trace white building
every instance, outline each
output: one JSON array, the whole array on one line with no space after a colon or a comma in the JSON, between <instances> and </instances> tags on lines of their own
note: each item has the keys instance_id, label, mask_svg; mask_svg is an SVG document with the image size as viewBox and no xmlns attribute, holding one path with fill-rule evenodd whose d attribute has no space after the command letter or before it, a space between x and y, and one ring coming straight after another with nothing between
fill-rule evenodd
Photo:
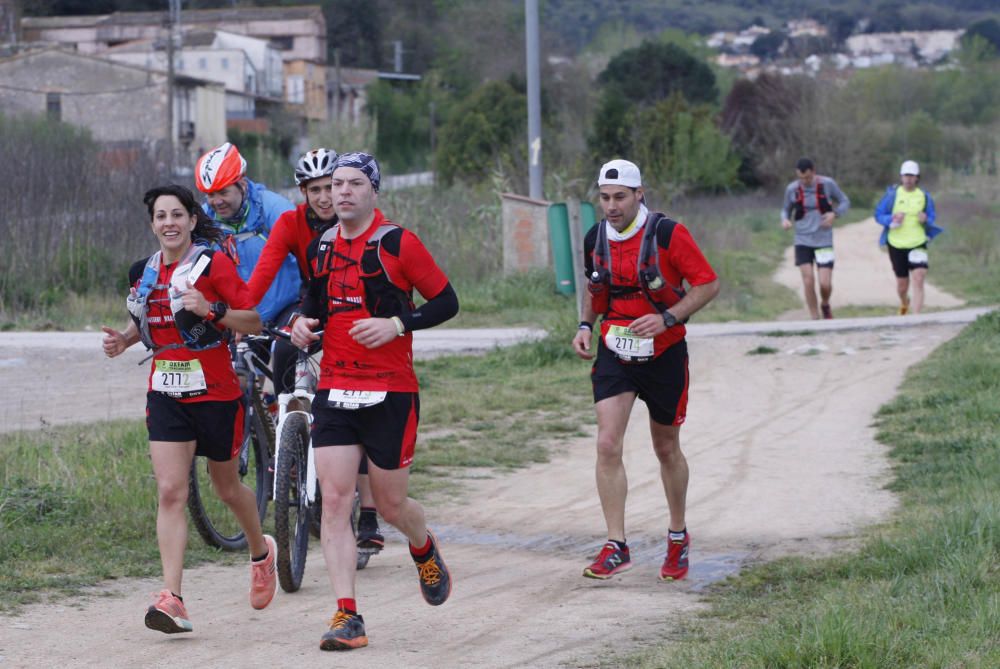
<instances>
[{"instance_id":1,"label":"white building","mask_svg":"<svg viewBox=\"0 0 1000 669\"><path fill-rule=\"evenodd\" d=\"M846 41L846 47L850 55L856 59L860 57L870 57L875 62L884 61L885 54L891 54L896 62L914 61L918 60L927 63L935 63L943 59L952 51L957 48L963 31L957 30L940 30L938 31L907 31L896 33L871 33L851 36Z\"/></svg>"}]
</instances>

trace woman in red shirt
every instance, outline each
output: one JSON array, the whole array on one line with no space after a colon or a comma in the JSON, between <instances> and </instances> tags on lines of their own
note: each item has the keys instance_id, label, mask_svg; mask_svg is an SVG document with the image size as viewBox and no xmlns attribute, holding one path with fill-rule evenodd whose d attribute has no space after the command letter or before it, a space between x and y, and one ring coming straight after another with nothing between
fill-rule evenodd
<instances>
[{"instance_id":1,"label":"woman in red shirt","mask_svg":"<svg viewBox=\"0 0 1000 669\"><path fill-rule=\"evenodd\" d=\"M145 613L145 625L151 629L167 633L189 632L193 629L181 596L182 569L187 537L186 501L188 494L188 475L194 455L207 456L213 487L239 521L247 537L252 560L250 602L258 610L271 602L276 588L274 539L262 533L254 493L239 480L236 457L242 441L244 407L241 390L230 360L226 332L259 333L262 323L230 258L207 249L219 231L198 206L191 192L182 186L172 185L151 189L144 196L160 251L134 264L128 273L131 287L128 304L132 319L123 332L104 326L103 350L108 357L115 357L140 340L153 352L147 391L147 425L152 463L158 491L157 534L165 584Z\"/></svg>"}]
</instances>

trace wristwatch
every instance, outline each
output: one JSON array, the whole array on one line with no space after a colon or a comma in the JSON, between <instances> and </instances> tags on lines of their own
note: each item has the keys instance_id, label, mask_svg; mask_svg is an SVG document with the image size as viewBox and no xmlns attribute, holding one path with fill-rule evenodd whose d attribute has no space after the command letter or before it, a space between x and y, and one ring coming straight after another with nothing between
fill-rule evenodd
<instances>
[{"instance_id":1,"label":"wristwatch","mask_svg":"<svg viewBox=\"0 0 1000 669\"><path fill-rule=\"evenodd\" d=\"M228 305L220 300L216 302L212 303L210 307L211 321L217 322L224 318L228 310Z\"/></svg>"},{"instance_id":2,"label":"wristwatch","mask_svg":"<svg viewBox=\"0 0 1000 669\"><path fill-rule=\"evenodd\" d=\"M666 328L674 327L678 322L676 317L668 310L664 310L662 313L662 319L664 324Z\"/></svg>"}]
</instances>

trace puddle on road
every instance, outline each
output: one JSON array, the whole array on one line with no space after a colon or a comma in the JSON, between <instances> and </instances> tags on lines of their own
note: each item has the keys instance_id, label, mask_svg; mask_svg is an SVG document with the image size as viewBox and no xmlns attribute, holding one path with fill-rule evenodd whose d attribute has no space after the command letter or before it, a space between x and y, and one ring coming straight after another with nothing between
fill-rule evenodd
<instances>
[{"instance_id":1,"label":"puddle on road","mask_svg":"<svg viewBox=\"0 0 1000 669\"><path fill-rule=\"evenodd\" d=\"M582 565L595 556L602 544L602 538L558 535L524 535L512 533L483 532L461 526L435 525L433 531L443 544L452 543L539 552L578 557ZM692 557L691 567L686 582L695 593L740 571L751 560L751 551L707 554L699 552L696 545ZM652 537L643 537L629 542L632 561L638 565L659 565L664 558L665 544L663 539ZM383 530L387 536L387 541L405 541L402 535L387 525Z\"/></svg>"}]
</instances>

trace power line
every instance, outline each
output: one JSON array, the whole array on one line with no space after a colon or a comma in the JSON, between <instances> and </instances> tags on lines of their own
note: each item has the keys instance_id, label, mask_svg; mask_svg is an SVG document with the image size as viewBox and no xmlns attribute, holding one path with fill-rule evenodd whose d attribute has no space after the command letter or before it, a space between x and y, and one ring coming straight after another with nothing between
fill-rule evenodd
<instances>
[{"instance_id":1,"label":"power line","mask_svg":"<svg viewBox=\"0 0 1000 669\"><path fill-rule=\"evenodd\" d=\"M163 84L153 83L149 83L141 85L127 88L100 91L66 91L68 92L50 89L37 89L21 87L4 84L0 84L0 89L5 89L20 92L41 94L54 93L58 93L63 96L80 96L105 95L127 93L150 88L158 87Z\"/></svg>"}]
</instances>

